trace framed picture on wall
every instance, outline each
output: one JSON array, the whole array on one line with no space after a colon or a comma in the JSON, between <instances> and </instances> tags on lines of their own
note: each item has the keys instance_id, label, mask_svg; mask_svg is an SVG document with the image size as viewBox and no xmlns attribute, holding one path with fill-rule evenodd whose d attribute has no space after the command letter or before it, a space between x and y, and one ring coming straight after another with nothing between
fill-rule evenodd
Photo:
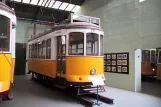
<instances>
[{"instance_id":1,"label":"framed picture on wall","mask_svg":"<svg viewBox=\"0 0 161 107\"><path fill-rule=\"evenodd\" d=\"M116 65L116 60L112 60L112 65Z\"/></svg>"},{"instance_id":2,"label":"framed picture on wall","mask_svg":"<svg viewBox=\"0 0 161 107\"><path fill-rule=\"evenodd\" d=\"M127 60L122 60L122 65L127 65Z\"/></svg>"},{"instance_id":3,"label":"framed picture on wall","mask_svg":"<svg viewBox=\"0 0 161 107\"><path fill-rule=\"evenodd\" d=\"M127 59L127 54L122 54L122 59Z\"/></svg>"},{"instance_id":4,"label":"framed picture on wall","mask_svg":"<svg viewBox=\"0 0 161 107\"><path fill-rule=\"evenodd\" d=\"M106 73L107 69L107 66L104 66L104 70Z\"/></svg>"},{"instance_id":5,"label":"framed picture on wall","mask_svg":"<svg viewBox=\"0 0 161 107\"><path fill-rule=\"evenodd\" d=\"M104 62L105 60L104 64L106 67L106 72L115 73L125 74L129 74L129 53L127 52L124 53L108 53L104 54L106 55L106 59L105 57Z\"/></svg>"},{"instance_id":6,"label":"framed picture on wall","mask_svg":"<svg viewBox=\"0 0 161 107\"><path fill-rule=\"evenodd\" d=\"M127 72L127 67L122 67L122 72L126 72L125 73Z\"/></svg>"},{"instance_id":7,"label":"framed picture on wall","mask_svg":"<svg viewBox=\"0 0 161 107\"><path fill-rule=\"evenodd\" d=\"M122 59L122 54L117 54L117 59Z\"/></svg>"},{"instance_id":8,"label":"framed picture on wall","mask_svg":"<svg viewBox=\"0 0 161 107\"><path fill-rule=\"evenodd\" d=\"M122 65L122 61L121 60L117 60L117 65Z\"/></svg>"},{"instance_id":9,"label":"framed picture on wall","mask_svg":"<svg viewBox=\"0 0 161 107\"><path fill-rule=\"evenodd\" d=\"M111 55L107 55L107 59L111 59Z\"/></svg>"},{"instance_id":10,"label":"framed picture on wall","mask_svg":"<svg viewBox=\"0 0 161 107\"><path fill-rule=\"evenodd\" d=\"M108 70L106 71L111 71L111 67L109 66L108 65L106 69Z\"/></svg>"},{"instance_id":11,"label":"framed picture on wall","mask_svg":"<svg viewBox=\"0 0 161 107\"><path fill-rule=\"evenodd\" d=\"M122 72L122 67L121 66L117 66L117 68L118 72Z\"/></svg>"},{"instance_id":12,"label":"framed picture on wall","mask_svg":"<svg viewBox=\"0 0 161 107\"><path fill-rule=\"evenodd\" d=\"M112 67L112 72L116 72L116 67Z\"/></svg>"},{"instance_id":13,"label":"framed picture on wall","mask_svg":"<svg viewBox=\"0 0 161 107\"><path fill-rule=\"evenodd\" d=\"M116 59L116 54L112 54L112 59Z\"/></svg>"},{"instance_id":14,"label":"framed picture on wall","mask_svg":"<svg viewBox=\"0 0 161 107\"><path fill-rule=\"evenodd\" d=\"M111 60L107 60L107 65L111 65Z\"/></svg>"}]
</instances>

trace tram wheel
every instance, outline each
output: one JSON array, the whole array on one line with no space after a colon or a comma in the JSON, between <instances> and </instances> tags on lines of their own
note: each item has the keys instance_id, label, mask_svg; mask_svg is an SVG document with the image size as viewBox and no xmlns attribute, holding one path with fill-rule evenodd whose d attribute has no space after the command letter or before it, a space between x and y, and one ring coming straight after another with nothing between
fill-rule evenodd
<instances>
[{"instance_id":1,"label":"tram wheel","mask_svg":"<svg viewBox=\"0 0 161 107\"><path fill-rule=\"evenodd\" d=\"M3 100L13 100L13 92L10 90L9 89L7 96L4 97Z\"/></svg>"}]
</instances>

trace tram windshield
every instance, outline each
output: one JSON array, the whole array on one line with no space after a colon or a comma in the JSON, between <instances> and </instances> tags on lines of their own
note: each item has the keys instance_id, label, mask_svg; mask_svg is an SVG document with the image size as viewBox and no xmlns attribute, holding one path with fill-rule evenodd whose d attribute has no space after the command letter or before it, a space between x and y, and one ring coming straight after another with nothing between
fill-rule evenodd
<instances>
[{"instance_id":1,"label":"tram windshield","mask_svg":"<svg viewBox=\"0 0 161 107\"><path fill-rule=\"evenodd\" d=\"M0 30L0 52L1 50L4 51L9 51L9 35L10 31L9 33L10 27L10 21L7 17L0 15L0 25L1 23Z\"/></svg>"},{"instance_id":2,"label":"tram windshield","mask_svg":"<svg viewBox=\"0 0 161 107\"><path fill-rule=\"evenodd\" d=\"M103 55L103 35L98 36L100 35L99 34L93 33L87 33L85 37L84 34L85 33L79 32L71 32L73 33L69 33L69 45L68 52L69 50L69 55L84 55L84 52L86 52L86 55L93 55L98 56L99 54L99 49L100 51L100 55ZM100 43L100 49L99 46L99 41ZM100 37L100 41L99 39Z\"/></svg>"}]
</instances>

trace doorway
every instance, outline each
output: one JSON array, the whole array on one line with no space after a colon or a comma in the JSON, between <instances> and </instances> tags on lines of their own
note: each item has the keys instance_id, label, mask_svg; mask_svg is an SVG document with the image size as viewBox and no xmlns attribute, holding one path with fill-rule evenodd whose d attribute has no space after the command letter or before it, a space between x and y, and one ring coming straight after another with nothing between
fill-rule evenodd
<instances>
[{"instance_id":1,"label":"doorway","mask_svg":"<svg viewBox=\"0 0 161 107\"><path fill-rule=\"evenodd\" d=\"M139 49L135 50L135 71L136 75L135 80L135 85L138 90L136 90L142 93L154 96L161 97L161 93L160 92L161 88L161 84L160 80L161 80L160 76L161 68L161 63L159 63L159 57L161 60L160 56L161 58L161 50L157 48L153 49Z\"/></svg>"},{"instance_id":2,"label":"doorway","mask_svg":"<svg viewBox=\"0 0 161 107\"><path fill-rule=\"evenodd\" d=\"M15 68L15 73L13 74L18 75L25 75L26 73L26 44L22 43L16 43L16 53Z\"/></svg>"},{"instance_id":3,"label":"doorway","mask_svg":"<svg viewBox=\"0 0 161 107\"><path fill-rule=\"evenodd\" d=\"M57 77L62 78L64 77L66 70L66 43L65 40L66 42L66 37L65 36L61 37L63 36L58 36L57 39Z\"/></svg>"}]
</instances>

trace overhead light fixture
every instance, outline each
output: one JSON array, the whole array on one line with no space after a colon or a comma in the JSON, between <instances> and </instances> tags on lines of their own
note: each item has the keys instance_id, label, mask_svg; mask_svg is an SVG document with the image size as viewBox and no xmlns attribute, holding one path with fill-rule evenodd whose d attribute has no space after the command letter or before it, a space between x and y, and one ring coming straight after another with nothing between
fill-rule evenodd
<instances>
[{"instance_id":1,"label":"overhead light fixture","mask_svg":"<svg viewBox=\"0 0 161 107\"><path fill-rule=\"evenodd\" d=\"M21 0L15 0L13 1L20 2L21 2Z\"/></svg>"},{"instance_id":2,"label":"overhead light fixture","mask_svg":"<svg viewBox=\"0 0 161 107\"><path fill-rule=\"evenodd\" d=\"M44 0L39 0L39 1L38 5L41 6Z\"/></svg>"},{"instance_id":3,"label":"overhead light fixture","mask_svg":"<svg viewBox=\"0 0 161 107\"><path fill-rule=\"evenodd\" d=\"M48 0L44 0L44 3L43 1L42 6L46 6L45 5Z\"/></svg>"},{"instance_id":4,"label":"overhead light fixture","mask_svg":"<svg viewBox=\"0 0 161 107\"><path fill-rule=\"evenodd\" d=\"M66 8L69 4L70 3L62 3L62 5L58 8L61 10L65 10Z\"/></svg>"},{"instance_id":5,"label":"overhead light fixture","mask_svg":"<svg viewBox=\"0 0 161 107\"><path fill-rule=\"evenodd\" d=\"M56 0L51 0L51 1L48 7L50 7L50 9L53 5L55 1Z\"/></svg>"},{"instance_id":6,"label":"overhead light fixture","mask_svg":"<svg viewBox=\"0 0 161 107\"><path fill-rule=\"evenodd\" d=\"M45 6L45 7L49 7L48 6L51 0L48 0Z\"/></svg>"},{"instance_id":7,"label":"overhead light fixture","mask_svg":"<svg viewBox=\"0 0 161 107\"><path fill-rule=\"evenodd\" d=\"M76 5L72 4L69 4L67 8L64 10L69 11L71 11L74 7Z\"/></svg>"},{"instance_id":8,"label":"overhead light fixture","mask_svg":"<svg viewBox=\"0 0 161 107\"><path fill-rule=\"evenodd\" d=\"M59 7L62 3L63 2L58 1L57 0L53 6L53 8L58 9Z\"/></svg>"},{"instance_id":9,"label":"overhead light fixture","mask_svg":"<svg viewBox=\"0 0 161 107\"><path fill-rule=\"evenodd\" d=\"M26 4L30 3L30 0L24 0L21 2L26 3L28 3Z\"/></svg>"},{"instance_id":10,"label":"overhead light fixture","mask_svg":"<svg viewBox=\"0 0 161 107\"><path fill-rule=\"evenodd\" d=\"M30 4L35 5L37 5L39 0L32 0L30 3Z\"/></svg>"},{"instance_id":11,"label":"overhead light fixture","mask_svg":"<svg viewBox=\"0 0 161 107\"><path fill-rule=\"evenodd\" d=\"M143 2L147 0L139 0L139 2Z\"/></svg>"},{"instance_id":12,"label":"overhead light fixture","mask_svg":"<svg viewBox=\"0 0 161 107\"><path fill-rule=\"evenodd\" d=\"M76 5L72 11L73 12L75 12L79 10L80 8L80 6Z\"/></svg>"}]
</instances>

